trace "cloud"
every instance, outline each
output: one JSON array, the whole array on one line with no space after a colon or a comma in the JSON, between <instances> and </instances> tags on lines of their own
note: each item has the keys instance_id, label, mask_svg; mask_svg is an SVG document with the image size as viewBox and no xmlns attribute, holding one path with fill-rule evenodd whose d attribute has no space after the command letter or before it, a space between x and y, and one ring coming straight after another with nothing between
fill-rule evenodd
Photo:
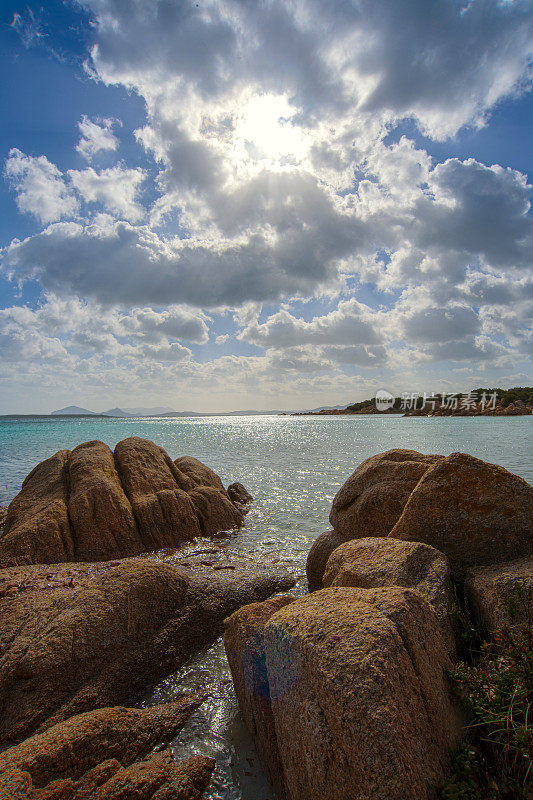
<instances>
[{"instance_id":1,"label":"cloud","mask_svg":"<svg viewBox=\"0 0 533 800\"><path fill-rule=\"evenodd\" d=\"M529 213L531 188L520 173L497 166L487 167L473 160L451 159L429 171L425 184L407 194L405 203L391 196L386 184L367 192L337 197L308 174L283 173L270 177L260 172L240 193L227 195L216 210L219 225L210 232L181 238L162 236L149 227L95 218L90 224L58 223L6 249L5 264L20 278L37 277L45 288L56 293L78 293L106 304L148 304L183 303L204 307L271 301L298 295L307 296L327 287L341 287L341 275L357 274L385 289L443 281L460 284L469 265L481 265L494 270L518 270L530 267L533 238L533 218ZM136 215L134 192L143 175L138 171L108 170L98 176L92 169L71 175L86 197L120 205L122 214ZM387 253L387 259L375 258L381 252Z\"/></svg>"},{"instance_id":2,"label":"cloud","mask_svg":"<svg viewBox=\"0 0 533 800\"><path fill-rule=\"evenodd\" d=\"M440 139L453 135L464 125L483 125L490 109L502 98L521 91L530 84L533 22L530 2L500 2L488 0L472 0L464 5L446 0L397 0L387 3L385 14L383 4L367 1L355 3L355 13L361 35L354 62L363 75L379 76L367 93L361 108L374 112L385 110L403 117L411 115L417 119L423 131L433 138Z\"/></svg>"},{"instance_id":3,"label":"cloud","mask_svg":"<svg viewBox=\"0 0 533 800\"><path fill-rule=\"evenodd\" d=\"M107 308L84 302L77 298L64 299L48 294L35 310L23 305L0 309L0 334L3 344L0 360L12 362L19 358L28 363L60 360L69 364L94 355L108 359L132 359L148 361L180 361L191 357L191 350L182 344L183 341L203 344L209 339L208 317L174 305L167 309L135 308L126 310Z\"/></svg>"},{"instance_id":4,"label":"cloud","mask_svg":"<svg viewBox=\"0 0 533 800\"><path fill-rule=\"evenodd\" d=\"M69 170L68 175L74 187L82 198L87 202L101 202L105 209L121 218L134 222L142 220L145 211L137 202L137 197L141 183L145 180L146 174L141 168L127 168L120 166L116 166L96 172L92 167L83 170Z\"/></svg>"},{"instance_id":5,"label":"cloud","mask_svg":"<svg viewBox=\"0 0 533 800\"><path fill-rule=\"evenodd\" d=\"M115 120L108 118L99 118L94 121L84 115L78 124L78 128L81 134L79 142L76 146L76 150L85 158L89 161L100 151L115 151L118 146L118 140L112 129L114 124L121 124Z\"/></svg>"},{"instance_id":6,"label":"cloud","mask_svg":"<svg viewBox=\"0 0 533 800\"><path fill-rule=\"evenodd\" d=\"M13 148L4 169L21 211L40 218L44 229L8 245L2 252L3 273L15 281L38 280L46 295L35 310L15 306L0 317L13 354L24 340L35 359L80 359L95 383L115 378L129 390L127 371L146 370L157 387L181 385L191 391L221 389L267 393L291 388L313 393L318 385L346 387L355 370L369 376L420 375L469 360L486 372L517 373L530 351L531 277L533 243L532 188L525 174L498 164L484 164L472 158L436 160L405 136L391 144L388 134L407 119L429 137L441 141L466 127L486 125L499 101L531 89L533 10L529 1L472 0L462 4L444 0L327 0L243 2L221 0L120 3L113 0L83 0L93 20L87 70L94 80L136 93L145 102L146 120L133 134L144 150L142 167L130 161L107 166L118 145L113 119L81 117L77 150L87 161L106 153L106 168L75 169L65 154L65 174L44 156L33 157ZM205 348L196 360L188 343ZM260 353L253 356L227 355L232 344L239 353ZM217 343L226 355L213 358Z\"/></svg>"},{"instance_id":7,"label":"cloud","mask_svg":"<svg viewBox=\"0 0 533 800\"><path fill-rule=\"evenodd\" d=\"M144 341L154 342L164 336L174 339L182 339L204 345L209 340L209 329L207 323L208 317L183 307L171 306L161 311L157 311L151 308L133 308L128 313L120 314L116 324L118 329L131 336L142 337Z\"/></svg>"},{"instance_id":8,"label":"cloud","mask_svg":"<svg viewBox=\"0 0 533 800\"><path fill-rule=\"evenodd\" d=\"M385 114L394 118L415 116L425 131L437 138L453 134L464 124L482 124L487 111L500 99L523 88L531 78L530 68L532 20L529 2L502 3L495 0L473 0L465 5L442 0L392 0L385 5L368 0L346 3L341 0L309 0L295 5L276 0L240 4L233 0L168 3L163 6L139 3L133 7L102 0L85 0L97 19L97 39L92 55L95 71L105 81L138 89L152 105L156 98L186 91L204 100L225 96L243 81L269 92L287 94L301 110L302 119L356 113Z\"/></svg>"},{"instance_id":9,"label":"cloud","mask_svg":"<svg viewBox=\"0 0 533 800\"><path fill-rule=\"evenodd\" d=\"M45 29L42 20L31 8L27 7L22 13L15 12L10 26L19 36L25 48L28 48L44 39L46 35Z\"/></svg>"},{"instance_id":10,"label":"cloud","mask_svg":"<svg viewBox=\"0 0 533 800\"><path fill-rule=\"evenodd\" d=\"M380 340L375 328L375 316L371 309L355 300L341 301L336 310L322 316L314 317L310 323L296 317L284 309L269 317L262 325L256 321L248 325L242 332L238 338L260 346L282 348L308 344L325 344L346 345L377 344Z\"/></svg>"},{"instance_id":11,"label":"cloud","mask_svg":"<svg viewBox=\"0 0 533 800\"><path fill-rule=\"evenodd\" d=\"M125 222L106 224L96 220L93 224L58 223L20 242L15 241L7 248L4 263L19 279L37 278L46 289L63 295L77 293L105 304L136 304L146 302L151 304L184 303L206 308L224 305L234 305L260 299L276 300L283 294L308 293L335 276L334 254L327 254L327 240L320 241L320 230L309 239L302 230L288 231L274 246L267 235L256 233L249 240L224 243L195 242L187 239L166 241L148 228L132 226Z\"/></svg>"},{"instance_id":12,"label":"cloud","mask_svg":"<svg viewBox=\"0 0 533 800\"><path fill-rule=\"evenodd\" d=\"M447 342L451 340L461 340L467 336L477 334L481 328L478 317L474 310L469 306L454 304L449 304L445 307L428 307L418 310L412 310L403 316L401 325L403 337L411 343L422 342Z\"/></svg>"},{"instance_id":13,"label":"cloud","mask_svg":"<svg viewBox=\"0 0 533 800\"><path fill-rule=\"evenodd\" d=\"M5 175L16 193L16 203L21 212L31 214L36 217L44 224L56 221L66 217L76 216L79 208L79 204L71 188L67 186L59 169L44 156L35 157L26 155L16 148L11 148L5 167Z\"/></svg>"}]
</instances>

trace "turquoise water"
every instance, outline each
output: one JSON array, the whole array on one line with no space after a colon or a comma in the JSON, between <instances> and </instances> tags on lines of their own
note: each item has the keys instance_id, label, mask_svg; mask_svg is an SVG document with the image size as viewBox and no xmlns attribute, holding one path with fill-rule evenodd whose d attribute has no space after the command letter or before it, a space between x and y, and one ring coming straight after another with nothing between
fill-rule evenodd
<instances>
[{"instance_id":1,"label":"turquoise water","mask_svg":"<svg viewBox=\"0 0 533 800\"><path fill-rule=\"evenodd\" d=\"M395 447L411 448L427 453L462 451L499 464L533 482L533 417L493 418L406 418L393 416L311 417L214 417L167 419L70 419L0 420L0 503L6 503L16 494L25 475L37 463L59 449L70 448L84 441L100 439L112 447L120 440L129 436L144 436L164 447L173 458L186 454L199 458L220 474L224 482L241 481L257 499L256 511L250 518L250 527L270 528L284 539L293 535L313 538L325 527L331 500L337 489L360 462L371 455Z\"/></svg>"},{"instance_id":2,"label":"turquoise water","mask_svg":"<svg viewBox=\"0 0 533 800\"><path fill-rule=\"evenodd\" d=\"M16 494L25 475L37 463L59 449L70 448L89 439L100 439L112 447L126 436L145 436L165 448L172 458L187 454L199 458L220 474L225 484L240 480L256 498L243 530L221 544L230 553L277 553L303 575L305 557L313 539L328 527L328 515L333 495L361 461L378 452L400 447L444 455L459 450L501 465L533 483L533 418L442 418L364 417L260 417L216 417L169 419L68 419L0 420L0 503L6 503ZM187 688L206 687L212 695L172 745L180 757L196 753L213 754L217 759L217 769L205 800L274 800L273 793L264 779L256 755L239 716L221 641L197 656L179 672L166 678L140 702L144 704L173 699Z\"/></svg>"}]
</instances>

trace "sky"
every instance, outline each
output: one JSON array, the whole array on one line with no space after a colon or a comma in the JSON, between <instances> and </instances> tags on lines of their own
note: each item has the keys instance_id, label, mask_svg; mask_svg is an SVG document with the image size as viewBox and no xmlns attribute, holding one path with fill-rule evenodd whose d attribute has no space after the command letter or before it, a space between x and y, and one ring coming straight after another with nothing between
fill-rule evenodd
<instances>
[{"instance_id":1,"label":"sky","mask_svg":"<svg viewBox=\"0 0 533 800\"><path fill-rule=\"evenodd\" d=\"M72 403L95 411L117 406L159 406L198 411L301 409L345 404L371 397L381 388L394 392L467 391L476 387L532 385L533 227L531 204L533 164L533 0L86 0L29 4L7 1L0 10L0 161L0 413L46 413Z\"/></svg>"}]
</instances>

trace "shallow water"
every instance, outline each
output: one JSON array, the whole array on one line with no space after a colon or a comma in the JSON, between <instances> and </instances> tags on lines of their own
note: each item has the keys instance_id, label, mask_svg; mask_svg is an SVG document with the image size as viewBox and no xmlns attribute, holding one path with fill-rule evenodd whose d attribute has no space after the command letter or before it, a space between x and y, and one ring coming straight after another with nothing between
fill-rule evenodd
<instances>
[{"instance_id":1,"label":"shallow water","mask_svg":"<svg viewBox=\"0 0 533 800\"><path fill-rule=\"evenodd\" d=\"M256 498L243 530L222 544L230 554L275 554L291 563L301 576L311 542L328 527L328 515L333 495L360 462L372 454L399 447L440 454L462 451L501 465L533 483L533 418L406 418L393 416L309 417L260 417L214 417L167 419L80 419L0 420L0 503L6 503L16 494L25 475L37 463L59 449L70 448L84 441L97 438L112 446L127 436L144 436L164 447L172 458L187 454L197 457L220 474L225 484L240 480ZM240 720L221 641L201 653L177 674L170 676L140 701L145 704L172 699L188 688L206 687L212 696L193 717L172 746L180 756L200 752L217 756L217 770L206 798L212 800L274 800L273 792L264 780L253 749Z\"/></svg>"}]
</instances>

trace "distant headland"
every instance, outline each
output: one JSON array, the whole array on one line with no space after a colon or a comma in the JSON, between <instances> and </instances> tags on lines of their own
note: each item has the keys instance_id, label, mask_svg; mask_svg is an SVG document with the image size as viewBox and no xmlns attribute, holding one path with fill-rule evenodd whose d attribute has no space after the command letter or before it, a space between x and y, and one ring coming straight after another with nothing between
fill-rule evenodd
<instances>
[{"instance_id":1,"label":"distant headland","mask_svg":"<svg viewBox=\"0 0 533 800\"><path fill-rule=\"evenodd\" d=\"M400 414L406 416L514 416L533 414L533 387L515 387L505 390L498 388L479 388L466 393L454 392L428 394L415 392L405 392L397 398L385 392L379 393L374 398L351 404L343 408L334 408L300 412L291 412L292 416L309 415L325 416L330 415L382 414Z\"/></svg>"}]
</instances>

